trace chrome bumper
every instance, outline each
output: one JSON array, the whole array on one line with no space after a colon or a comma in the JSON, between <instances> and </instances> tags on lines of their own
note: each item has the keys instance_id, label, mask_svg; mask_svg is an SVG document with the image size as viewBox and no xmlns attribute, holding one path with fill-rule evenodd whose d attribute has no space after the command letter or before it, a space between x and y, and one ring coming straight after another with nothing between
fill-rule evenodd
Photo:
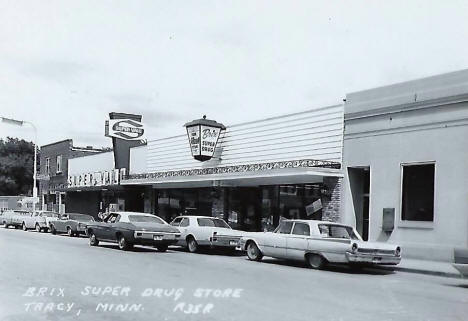
<instances>
[{"instance_id":1,"label":"chrome bumper","mask_svg":"<svg viewBox=\"0 0 468 321\"><path fill-rule=\"evenodd\" d=\"M399 264L401 260L400 256L383 255L373 254L368 254L356 253L346 252L346 257L349 263L359 263L380 264L395 265Z\"/></svg>"},{"instance_id":2,"label":"chrome bumper","mask_svg":"<svg viewBox=\"0 0 468 321\"><path fill-rule=\"evenodd\" d=\"M149 240L160 241L173 240L177 240L179 239L181 235L180 233L168 232L143 231L135 231L134 234L134 238L136 239Z\"/></svg>"},{"instance_id":3,"label":"chrome bumper","mask_svg":"<svg viewBox=\"0 0 468 321\"><path fill-rule=\"evenodd\" d=\"M240 237L234 236L229 236L217 235L210 238L210 240L211 246L218 247L234 247L234 248L239 246Z\"/></svg>"}]
</instances>

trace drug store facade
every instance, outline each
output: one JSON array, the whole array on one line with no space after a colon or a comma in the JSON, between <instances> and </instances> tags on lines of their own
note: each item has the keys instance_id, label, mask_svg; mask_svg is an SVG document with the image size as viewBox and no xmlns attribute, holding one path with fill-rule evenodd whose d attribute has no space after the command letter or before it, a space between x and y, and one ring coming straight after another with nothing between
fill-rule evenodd
<instances>
[{"instance_id":1,"label":"drug store facade","mask_svg":"<svg viewBox=\"0 0 468 321\"><path fill-rule=\"evenodd\" d=\"M179 135L162 139L148 139L147 145L131 148L129 172L119 184L124 187L143 188L144 212L155 213L168 221L181 214L214 216L223 218L235 228L251 231L273 230L282 219L297 218L320 219L338 221L340 213L341 165L343 138L343 105L337 105L225 127L219 130L219 138L205 146L215 146L212 158L201 161L195 160L186 130L182 127Z\"/></svg>"}]
</instances>

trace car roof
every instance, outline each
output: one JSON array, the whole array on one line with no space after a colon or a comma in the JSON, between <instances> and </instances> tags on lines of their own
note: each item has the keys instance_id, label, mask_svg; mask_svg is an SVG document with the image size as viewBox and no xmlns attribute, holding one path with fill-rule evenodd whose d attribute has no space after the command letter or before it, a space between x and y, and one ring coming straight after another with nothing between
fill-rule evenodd
<instances>
[{"instance_id":1,"label":"car roof","mask_svg":"<svg viewBox=\"0 0 468 321\"><path fill-rule=\"evenodd\" d=\"M304 223L323 224L333 225L342 226L349 226L349 225L336 222L326 221L316 220L298 219L287 219L282 221L299 222Z\"/></svg>"},{"instance_id":2,"label":"car roof","mask_svg":"<svg viewBox=\"0 0 468 321\"><path fill-rule=\"evenodd\" d=\"M123 211L113 211L109 213L111 214L113 213L118 214L123 216L134 215L140 215L153 217L156 216L155 214L139 212Z\"/></svg>"},{"instance_id":3,"label":"car roof","mask_svg":"<svg viewBox=\"0 0 468 321\"><path fill-rule=\"evenodd\" d=\"M193 215L181 215L183 216L178 216L175 218L204 218L215 219L219 219L221 218L211 216L207 216Z\"/></svg>"}]
</instances>

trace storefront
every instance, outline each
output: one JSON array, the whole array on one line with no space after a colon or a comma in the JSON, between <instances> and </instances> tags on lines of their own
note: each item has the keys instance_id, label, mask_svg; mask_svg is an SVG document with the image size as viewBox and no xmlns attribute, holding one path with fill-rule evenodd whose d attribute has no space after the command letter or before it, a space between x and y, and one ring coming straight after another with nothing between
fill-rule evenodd
<instances>
[{"instance_id":1,"label":"storefront","mask_svg":"<svg viewBox=\"0 0 468 321\"><path fill-rule=\"evenodd\" d=\"M290 218L322 219L336 221L340 219L341 162L343 138L343 105L336 105L227 127L220 132L212 158L204 161L194 159L187 133L181 131L180 135L164 139L148 139L147 145L130 149L130 172L121 182L122 186L144 187L144 208L146 212L156 213L168 221L181 214L215 216L223 218L236 228L253 231L274 229L280 220Z\"/></svg>"},{"instance_id":2,"label":"storefront","mask_svg":"<svg viewBox=\"0 0 468 321\"><path fill-rule=\"evenodd\" d=\"M453 260L453 248L468 246L468 152L466 141L468 134L468 71L466 70L348 94L345 105L345 127L343 161L345 174L343 185L343 220L356 226L365 239L397 243L401 245L406 256L447 261Z\"/></svg>"},{"instance_id":3,"label":"storefront","mask_svg":"<svg viewBox=\"0 0 468 321\"><path fill-rule=\"evenodd\" d=\"M144 187L134 186L124 187L120 185L121 179L125 173L125 169L115 169L113 152L108 152L95 155L74 158L69 160L69 171L67 188L62 191L66 191L68 213L82 213L91 215L95 217L101 216L110 211L143 211L143 199Z\"/></svg>"}]
</instances>

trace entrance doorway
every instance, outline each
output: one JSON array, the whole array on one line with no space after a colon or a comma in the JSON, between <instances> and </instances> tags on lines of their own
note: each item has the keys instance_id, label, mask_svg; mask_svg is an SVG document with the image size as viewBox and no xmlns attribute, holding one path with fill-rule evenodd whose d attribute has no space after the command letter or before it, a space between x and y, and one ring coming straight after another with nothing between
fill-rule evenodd
<instances>
[{"instance_id":1,"label":"entrance doorway","mask_svg":"<svg viewBox=\"0 0 468 321\"><path fill-rule=\"evenodd\" d=\"M348 175L350 186L353 202L354 210L356 218L356 228L364 240L367 241L369 237L369 220L370 190L370 167L348 167Z\"/></svg>"}]
</instances>

